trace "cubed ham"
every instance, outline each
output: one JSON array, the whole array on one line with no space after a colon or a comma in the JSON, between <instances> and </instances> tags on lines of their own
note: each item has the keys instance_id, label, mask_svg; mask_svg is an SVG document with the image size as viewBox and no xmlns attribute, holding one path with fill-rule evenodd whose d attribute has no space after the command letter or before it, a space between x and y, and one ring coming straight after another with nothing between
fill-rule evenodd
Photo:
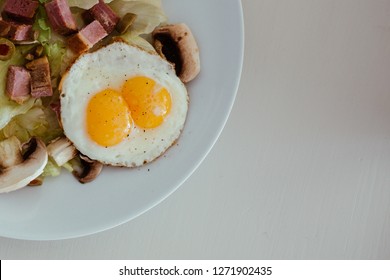
<instances>
[{"instance_id":1,"label":"cubed ham","mask_svg":"<svg viewBox=\"0 0 390 280\"><path fill-rule=\"evenodd\" d=\"M37 38L36 37L35 33L32 27L32 25L18 24L12 24L11 27L10 31L7 37L12 40L15 41L33 41Z\"/></svg>"},{"instance_id":2,"label":"cubed ham","mask_svg":"<svg viewBox=\"0 0 390 280\"><path fill-rule=\"evenodd\" d=\"M9 66L7 75L6 86L6 92L11 100L15 101L20 104L27 100L30 96L31 86L31 77L29 72L24 67L18 66Z\"/></svg>"},{"instance_id":3,"label":"cubed ham","mask_svg":"<svg viewBox=\"0 0 390 280\"><path fill-rule=\"evenodd\" d=\"M99 1L99 3L95 5L90 9L82 14L85 22L89 23L94 20L98 20L100 23L104 28L109 35L113 30L114 30L120 19L115 13L104 1L100 0Z\"/></svg>"},{"instance_id":4,"label":"cubed ham","mask_svg":"<svg viewBox=\"0 0 390 280\"><path fill-rule=\"evenodd\" d=\"M39 5L38 1L28 0L6 0L4 6L3 11L3 15L12 19L25 22L32 23L35 13Z\"/></svg>"},{"instance_id":5,"label":"cubed ham","mask_svg":"<svg viewBox=\"0 0 390 280\"><path fill-rule=\"evenodd\" d=\"M19 42L22 41L34 41L36 38L36 32L33 30L32 25L28 24L23 24L8 20L5 20L0 17L0 36L4 37L11 40Z\"/></svg>"},{"instance_id":6,"label":"cubed ham","mask_svg":"<svg viewBox=\"0 0 390 280\"><path fill-rule=\"evenodd\" d=\"M67 0L55 0L45 4L45 8L48 16L49 21L53 29L58 33L62 35L69 35L77 32L77 26L69 7Z\"/></svg>"},{"instance_id":7,"label":"cubed ham","mask_svg":"<svg viewBox=\"0 0 390 280\"><path fill-rule=\"evenodd\" d=\"M31 95L35 98L43 97L48 96L52 96L53 93L51 83L51 78L49 62L46 56L34 60L26 65L26 69L30 70L31 78Z\"/></svg>"},{"instance_id":8,"label":"cubed ham","mask_svg":"<svg viewBox=\"0 0 390 280\"><path fill-rule=\"evenodd\" d=\"M76 53L81 53L86 51L92 47L98 42L104 38L108 35L104 28L99 22L96 20L86 26L77 33L68 39L68 45L71 50Z\"/></svg>"}]
</instances>

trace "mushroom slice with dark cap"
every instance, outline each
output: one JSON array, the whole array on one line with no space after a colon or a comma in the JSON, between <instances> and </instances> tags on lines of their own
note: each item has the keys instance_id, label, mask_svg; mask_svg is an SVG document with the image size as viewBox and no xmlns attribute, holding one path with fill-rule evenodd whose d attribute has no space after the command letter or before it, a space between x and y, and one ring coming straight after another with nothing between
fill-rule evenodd
<instances>
[{"instance_id":1,"label":"mushroom slice with dark cap","mask_svg":"<svg viewBox=\"0 0 390 280\"><path fill-rule=\"evenodd\" d=\"M101 172L103 167L103 164L97 161L92 160L86 156L82 155L80 155L81 162L81 166L80 170L77 170L73 171L73 175L77 178L80 183L88 183L96 179Z\"/></svg>"},{"instance_id":2,"label":"mushroom slice with dark cap","mask_svg":"<svg viewBox=\"0 0 390 280\"><path fill-rule=\"evenodd\" d=\"M41 175L48 161L48 155L45 144L40 139L33 137L28 143L23 146L25 151L22 155L22 146L19 140L14 136L0 142L0 193L5 193L17 190L26 186L32 181Z\"/></svg>"},{"instance_id":3,"label":"mushroom slice with dark cap","mask_svg":"<svg viewBox=\"0 0 390 280\"><path fill-rule=\"evenodd\" d=\"M185 24L181 23L182 24L168 25L156 28L153 32L154 46L157 52L164 58L173 64L174 64L177 76L185 83L187 83L194 79L200 73L200 64L199 49L196 41L189 27Z\"/></svg>"}]
</instances>

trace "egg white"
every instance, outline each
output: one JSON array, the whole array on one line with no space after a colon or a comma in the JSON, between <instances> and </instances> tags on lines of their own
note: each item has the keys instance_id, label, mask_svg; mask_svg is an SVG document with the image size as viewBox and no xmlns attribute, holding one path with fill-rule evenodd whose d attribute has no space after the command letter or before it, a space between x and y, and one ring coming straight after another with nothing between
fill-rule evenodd
<instances>
[{"instance_id":1,"label":"egg white","mask_svg":"<svg viewBox=\"0 0 390 280\"><path fill-rule=\"evenodd\" d=\"M158 55L147 52L137 47L121 42L115 42L94 52L85 54L78 58L63 78L60 85L61 119L64 133L81 153L92 159L109 165L118 166L136 167L152 161L165 152L179 137L185 123L188 109L188 94L186 88L177 76L172 65ZM171 95L172 104L170 113L166 116L164 121L159 127L152 129L144 129L135 127L127 138L117 145L109 147L100 146L91 139L87 132L86 112L89 101L95 94L105 89L110 88L120 91L126 79L136 76L143 76L151 78L157 83L166 88Z\"/></svg>"}]
</instances>

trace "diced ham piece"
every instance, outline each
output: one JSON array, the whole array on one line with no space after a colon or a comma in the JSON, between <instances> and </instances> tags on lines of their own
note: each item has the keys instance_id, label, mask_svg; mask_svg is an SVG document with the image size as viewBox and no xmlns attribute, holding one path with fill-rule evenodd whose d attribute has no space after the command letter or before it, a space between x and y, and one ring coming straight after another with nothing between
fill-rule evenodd
<instances>
[{"instance_id":1,"label":"diced ham piece","mask_svg":"<svg viewBox=\"0 0 390 280\"><path fill-rule=\"evenodd\" d=\"M24 67L18 66L9 66L7 75L6 86L6 91L11 100L15 101L20 104L27 100L30 96L31 86L31 77L29 72Z\"/></svg>"},{"instance_id":2,"label":"diced ham piece","mask_svg":"<svg viewBox=\"0 0 390 280\"><path fill-rule=\"evenodd\" d=\"M86 26L77 33L68 39L68 45L71 50L76 53L81 53L86 51L94 46L98 42L104 38L108 35L104 28L99 22L96 20Z\"/></svg>"},{"instance_id":3,"label":"diced ham piece","mask_svg":"<svg viewBox=\"0 0 390 280\"><path fill-rule=\"evenodd\" d=\"M10 21L5 20L0 17L0 36L4 37L11 40L19 42L22 41L34 41L36 38L36 34L32 27L32 25L28 24L21 24L16 22Z\"/></svg>"},{"instance_id":4,"label":"diced ham piece","mask_svg":"<svg viewBox=\"0 0 390 280\"><path fill-rule=\"evenodd\" d=\"M90 9L87 11L83 13L83 17L86 22L89 23L94 20L98 20L102 26L103 26L107 33L109 34L114 30L120 19L115 13L103 0L99 0L99 3L95 5Z\"/></svg>"},{"instance_id":5,"label":"diced ham piece","mask_svg":"<svg viewBox=\"0 0 390 280\"><path fill-rule=\"evenodd\" d=\"M67 0L55 0L45 4L45 8L48 16L49 21L54 30L58 33L62 35L69 35L77 32L77 26L69 7Z\"/></svg>"},{"instance_id":6,"label":"diced ham piece","mask_svg":"<svg viewBox=\"0 0 390 280\"><path fill-rule=\"evenodd\" d=\"M3 14L6 17L8 17L15 20L20 21L31 23L32 23L35 13L39 5L38 1L28 0L6 0L4 5Z\"/></svg>"},{"instance_id":7,"label":"diced ham piece","mask_svg":"<svg viewBox=\"0 0 390 280\"><path fill-rule=\"evenodd\" d=\"M31 93L32 97L36 98L48 96L52 96L53 94L51 83L51 78L49 62L46 56L45 56L32 61L28 63L26 66L27 69L30 70L31 78Z\"/></svg>"},{"instance_id":8,"label":"diced ham piece","mask_svg":"<svg viewBox=\"0 0 390 280\"><path fill-rule=\"evenodd\" d=\"M32 27L32 25L18 24L12 24L11 27L10 32L9 32L7 37L12 40L15 41L34 41L36 38L35 33Z\"/></svg>"}]
</instances>

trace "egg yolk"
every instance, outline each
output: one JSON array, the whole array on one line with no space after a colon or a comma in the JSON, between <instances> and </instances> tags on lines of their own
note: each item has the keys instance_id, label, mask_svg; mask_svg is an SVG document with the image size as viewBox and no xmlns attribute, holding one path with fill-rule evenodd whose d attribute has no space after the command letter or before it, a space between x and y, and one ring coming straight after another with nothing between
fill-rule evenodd
<instances>
[{"instance_id":1,"label":"egg yolk","mask_svg":"<svg viewBox=\"0 0 390 280\"><path fill-rule=\"evenodd\" d=\"M166 115L168 115L171 109L171 97L168 91L164 88L156 84L157 83L153 80L147 77L139 76L130 79L126 81L122 89L122 94L130 109L132 118L137 126L148 129L151 128L155 128L161 125Z\"/></svg>"},{"instance_id":2,"label":"egg yolk","mask_svg":"<svg viewBox=\"0 0 390 280\"><path fill-rule=\"evenodd\" d=\"M112 146L119 144L122 140L128 136L131 130L132 121L128 105L120 93L111 89L106 89L93 96L88 105L87 112L87 130L90 137L98 144L105 147Z\"/></svg>"}]
</instances>

